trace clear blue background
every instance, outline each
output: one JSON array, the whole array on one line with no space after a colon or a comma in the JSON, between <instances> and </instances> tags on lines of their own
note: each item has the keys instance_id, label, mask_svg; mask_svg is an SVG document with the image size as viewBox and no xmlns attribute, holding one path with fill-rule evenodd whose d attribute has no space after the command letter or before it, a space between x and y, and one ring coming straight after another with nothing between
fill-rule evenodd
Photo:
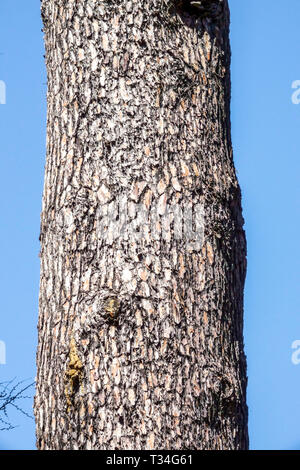
<instances>
[{"instance_id":1,"label":"clear blue background","mask_svg":"<svg viewBox=\"0 0 300 470\"><path fill-rule=\"evenodd\" d=\"M291 343L300 337L298 289L299 281L299 142L300 106L291 104L292 82L300 78L300 0L289 0L283 4L282 0L230 0L232 23L231 29L232 51L232 132L236 165L243 196L243 204L248 243L248 272L245 295L245 336L249 381L248 393L250 441L252 449L300 449L299 423L300 419L299 367L291 363ZM1 271L0 276L0 340L5 341L7 349L7 365L0 365L0 381L16 378L32 380L35 376L36 325L37 321L39 276L38 242L45 153L46 91L46 77L43 55L43 39L39 9L40 0L0 0L0 80L5 80L7 87L7 105L0 105L0 169L1 173L0 198L1 219L0 236ZM0 433L0 449L34 449L35 443L33 420L12 412L11 419L18 427L12 431ZM28 400L22 404L31 413L32 402Z\"/></svg>"}]
</instances>

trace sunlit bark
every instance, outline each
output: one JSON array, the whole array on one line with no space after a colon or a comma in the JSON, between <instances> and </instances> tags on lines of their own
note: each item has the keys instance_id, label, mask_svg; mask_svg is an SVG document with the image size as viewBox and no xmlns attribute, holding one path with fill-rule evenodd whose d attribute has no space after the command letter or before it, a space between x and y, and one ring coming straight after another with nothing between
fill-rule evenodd
<instances>
[{"instance_id":1,"label":"sunlit bark","mask_svg":"<svg viewBox=\"0 0 300 470\"><path fill-rule=\"evenodd\" d=\"M156 0L67 0L44 0L42 4L48 78L47 154L41 223L41 268L37 392L35 402L38 449L247 449L246 369L243 348L243 292L246 264L246 248L238 185L233 162L230 132L230 77L229 12L226 0L196 2Z\"/></svg>"}]
</instances>

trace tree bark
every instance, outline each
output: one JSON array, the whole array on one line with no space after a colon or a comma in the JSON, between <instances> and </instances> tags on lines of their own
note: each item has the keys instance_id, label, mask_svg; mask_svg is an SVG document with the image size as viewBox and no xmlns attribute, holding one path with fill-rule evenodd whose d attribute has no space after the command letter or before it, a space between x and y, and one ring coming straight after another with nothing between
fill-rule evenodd
<instances>
[{"instance_id":1,"label":"tree bark","mask_svg":"<svg viewBox=\"0 0 300 470\"><path fill-rule=\"evenodd\" d=\"M38 449L246 449L248 445L246 393L246 367L243 349L243 293L246 265L246 249L239 189L233 162L230 129L230 70L229 15L227 0L205 0L201 2L156 0L43 0L42 5L48 79L47 153L41 223L41 267L37 388L35 403Z\"/></svg>"}]
</instances>

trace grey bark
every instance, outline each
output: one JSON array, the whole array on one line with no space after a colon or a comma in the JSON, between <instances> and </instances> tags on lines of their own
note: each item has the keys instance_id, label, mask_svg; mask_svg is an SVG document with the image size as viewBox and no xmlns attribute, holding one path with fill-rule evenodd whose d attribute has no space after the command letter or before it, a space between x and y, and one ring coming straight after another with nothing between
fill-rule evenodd
<instances>
[{"instance_id":1,"label":"grey bark","mask_svg":"<svg viewBox=\"0 0 300 470\"><path fill-rule=\"evenodd\" d=\"M35 400L38 449L246 449L248 445L246 393L246 367L243 349L243 291L246 267L246 249L239 189L233 162L230 132L230 70L229 15L227 0L208 1L125 0L43 0L42 5L48 79L47 153L41 222L41 265L37 390Z\"/></svg>"}]
</instances>

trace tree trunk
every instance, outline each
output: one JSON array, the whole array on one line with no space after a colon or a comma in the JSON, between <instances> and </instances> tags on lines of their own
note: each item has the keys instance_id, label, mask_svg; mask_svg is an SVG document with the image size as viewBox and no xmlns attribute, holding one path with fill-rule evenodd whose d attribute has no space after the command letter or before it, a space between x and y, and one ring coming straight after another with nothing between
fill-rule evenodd
<instances>
[{"instance_id":1,"label":"tree trunk","mask_svg":"<svg viewBox=\"0 0 300 470\"><path fill-rule=\"evenodd\" d=\"M230 130L230 73L229 14L227 0L178 1L156 0L43 0L42 7L45 35L48 93L47 155L41 224L41 267L37 391L35 401L38 449L247 449L246 369L243 348L243 292L246 264L246 248L238 184L233 163Z\"/></svg>"}]
</instances>

